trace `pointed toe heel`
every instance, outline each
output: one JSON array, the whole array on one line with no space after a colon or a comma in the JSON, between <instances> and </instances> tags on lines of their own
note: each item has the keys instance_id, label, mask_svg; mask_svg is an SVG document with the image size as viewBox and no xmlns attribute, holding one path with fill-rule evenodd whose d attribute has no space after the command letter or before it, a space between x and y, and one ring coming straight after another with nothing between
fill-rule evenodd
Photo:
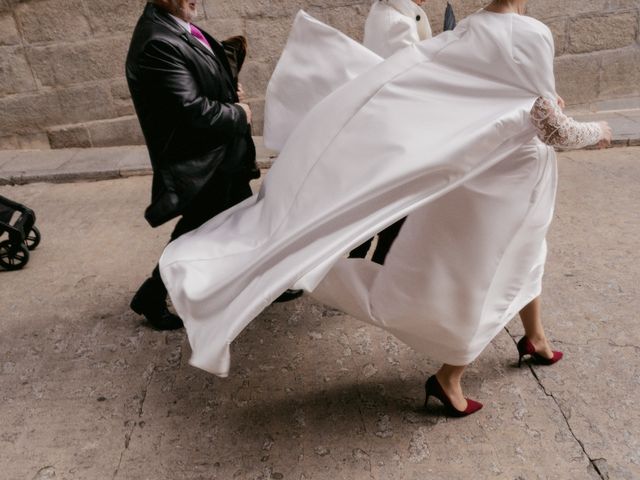
<instances>
[{"instance_id":1,"label":"pointed toe heel","mask_svg":"<svg viewBox=\"0 0 640 480\"><path fill-rule=\"evenodd\" d=\"M463 410L459 410L453 406L451 401L437 379L435 375L431 375L425 383L425 408L427 407L428 401L431 396L435 397L444 405L448 415L454 417L464 417L472 414L480 410L483 406L483 404L474 400L468 398L464 398L467 402L467 407Z\"/></svg>"},{"instance_id":2,"label":"pointed toe heel","mask_svg":"<svg viewBox=\"0 0 640 480\"><path fill-rule=\"evenodd\" d=\"M537 353L535 347L528 338L524 335L517 344L517 347L519 356L518 363L518 367L521 367L522 361L525 356L528 355L537 363L541 365L551 365L556 363L564 357L563 352L559 351L553 351L553 355L552 358L547 358Z\"/></svg>"}]
</instances>

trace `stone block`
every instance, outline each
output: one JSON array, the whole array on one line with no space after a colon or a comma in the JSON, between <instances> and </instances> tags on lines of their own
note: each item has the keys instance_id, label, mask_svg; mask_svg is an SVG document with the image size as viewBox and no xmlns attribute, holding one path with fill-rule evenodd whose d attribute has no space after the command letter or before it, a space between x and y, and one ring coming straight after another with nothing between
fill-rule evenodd
<instances>
[{"instance_id":1,"label":"stone block","mask_svg":"<svg viewBox=\"0 0 640 480\"><path fill-rule=\"evenodd\" d=\"M638 18L636 13L624 13L597 15L573 19L569 21L568 32L568 53L581 53L625 47L634 43L638 32Z\"/></svg>"},{"instance_id":2,"label":"stone block","mask_svg":"<svg viewBox=\"0 0 640 480\"><path fill-rule=\"evenodd\" d=\"M16 27L15 21L13 17L10 13L0 13L0 46L5 46L18 45L20 42L20 37Z\"/></svg>"},{"instance_id":3,"label":"stone block","mask_svg":"<svg viewBox=\"0 0 640 480\"><path fill-rule=\"evenodd\" d=\"M358 41L363 41L364 25L369 9L370 4L362 5L337 6L332 8L322 7L311 7L308 12L322 21L344 33L350 37Z\"/></svg>"},{"instance_id":4,"label":"stone block","mask_svg":"<svg viewBox=\"0 0 640 480\"><path fill-rule=\"evenodd\" d=\"M246 32L247 39L252 50L251 58L258 59L262 61L275 60L277 61L286 43L290 31L291 23L281 19L265 18L263 19L248 19L246 22Z\"/></svg>"},{"instance_id":5,"label":"stone block","mask_svg":"<svg viewBox=\"0 0 640 480\"><path fill-rule=\"evenodd\" d=\"M47 133L50 147L54 149L71 148L87 148L91 147L91 143L88 130L85 125L73 125L69 126L65 126L49 129Z\"/></svg>"},{"instance_id":6,"label":"stone block","mask_svg":"<svg viewBox=\"0 0 640 480\"><path fill-rule=\"evenodd\" d=\"M443 32L444 15L447 3L447 0L429 0L422 7L426 12L430 22L434 35ZM487 2L483 0L453 0L450 2L454 10L458 22L483 7ZM367 2L363 2L366 6Z\"/></svg>"},{"instance_id":7,"label":"stone block","mask_svg":"<svg viewBox=\"0 0 640 480\"><path fill-rule=\"evenodd\" d=\"M63 121L54 122L50 122L45 125L49 126L67 124L71 124L115 117L115 110L112 101L110 87L108 83L101 83L99 84L94 84L73 86L57 91L57 95L59 103L63 111Z\"/></svg>"},{"instance_id":8,"label":"stone block","mask_svg":"<svg viewBox=\"0 0 640 480\"><path fill-rule=\"evenodd\" d=\"M558 18L545 22L551 31L553 36L555 48L555 55L560 56L566 53L567 36L566 35L566 26L567 22L566 18Z\"/></svg>"},{"instance_id":9,"label":"stone block","mask_svg":"<svg viewBox=\"0 0 640 480\"><path fill-rule=\"evenodd\" d=\"M132 32L146 4L146 0L84 0L86 7L90 24L94 33L99 34L118 32Z\"/></svg>"},{"instance_id":10,"label":"stone block","mask_svg":"<svg viewBox=\"0 0 640 480\"><path fill-rule=\"evenodd\" d=\"M53 91L47 91L38 93L14 95L8 97L0 98L0 133L0 137L11 134L31 133L41 131L47 126L52 125L65 123L63 109L60 103L57 93Z\"/></svg>"},{"instance_id":11,"label":"stone block","mask_svg":"<svg viewBox=\"0 0 640 480\"><path fill-rule=\"evenodd\" d=\"M255 19L259 18L270 19L277 17L289 17L295 13L299 8L305 8L298 2L294 2L283 0L237 0L230 2L227 0L203 0L203 4L207 19L219 19L240 18Z\"/></svg>"},{"instance_id":12,"label":"stone block","mask_svg":"<svg viewBox=\"0 0 640 480\"><path fill-rule=\"evenodd\" d=\"M36 84L31 70L26 60L22 47L0 47L0 96L17 93L32 91L36 89Z\"/></svg>"},{"instance_id":13,"label":"stone block","mask_svg":"<svg viewBox=\"0 0 640 480\"><path fill-rule=\"evenodd\" d=\"M264 99L257 99L249 101L249 104L251 108L253 116L252 119L252 134L258 136L262 135L264 124Z\"/></svg>"},{"instance_id":14,"label":"stone block","mask_svg":"<svg viewBox=\"0 0 640 480\"><path fill-rule=\"evenodd\" d=\"M18 148L26 150L46 150L50 149L50 144L46 133L42 132L35 132L37 133L26 134L17 136Z\"/></svg>"},{"instance_id":15,"label":"stone block","mask_svg":"<svg viewBox=\"0 0 640 480\"><path fill-rule=\"evenodd\" d=\"M111 93L115 110L116 116L121 117L135 114L135 110L131 98L128 86L125 78L124 77L111 83Z\"/></svg>"},{"instance_id":16,"label":"stone block","mask_svg":"<svg viewBox=\"0 0 640 480\"><path fill-rule=\"evenodd\" d=\"M16 135L9 135L5 136L0 136L0 150L15 150L19 148L19 144L18 139Z\"/></svg>"},{"instance_id":17,"label":"stone block","mask_svg":"<svg viewBox=\"0 0 640 480\"><path fill-rule=\"evenodd\" d=\"M256 159L258 164L261 169L265 168L269 168L273 162L273 159L278 156L278 152L268 149L264 145L264 140L262 136L255 136L254 134L253 139L256 149Z\"/></svg>"},{"instance_id":18,"label":"stone block","mask_svg":"<svg viewBox=\"0 0 640 480\"><path fill-rule=\"evenodd\" d=\"M235 35L246 35L245 21L241 19L214 19L212 20L205 20L199 24L206 31L220 41ZM248 47L249 55L256 52L253 45L249 44Z\"/></svg>"},{"instance_id":19,"label":"stone block","mask_svg":"<svg viewBox=\"0 0 640 480\"><path fill-rule=\"evenodd\" d=\"M91 29L89 23L84 14L84 8L81 0L37 0L39 1L21 2L15 8L15 13L25 40L30 43L53 41L78 41L91 35Z\"/></svg>"},{"instance_id":20,"label":"stone block","mask_svg":"<svg viewBox=\"0 0 640 480\"><path fill-rule=\"evenodd\" d=\"M587 103L598 96L600 80L600 59L596 56L588 54L582 55L568 55L556 59L555 64L556 86L557 91L565 100L569 104Z\"/></svg>"},{"instance_id":21,"label":"stone block","mask_svg":"<svg viewBox=\"0 0 640 480\"><path fill-rule=\"evenodd\" d=\"M575 16L588 13L597 13L607 10L610 2L606 0L565 0L561 1L553 0L533 0L528 2L527 9L527 14L541 20L558 17Z\"/></svg>"},{"instance_id":22,"label":"stone block","mask_svg":"<svg viewBox=\"0 0 640 480\"><path fill-rule=\"evenodd\" d=\"M245 65L240 75L240 81L243 85L245 91L249 99L262 98L265 94L267 85L270 78L276 65L276 61L265 62L249 60Z\"/></svg>"},{"instance_id":23,"label":"stone block","mask_svg":"<svg viewBox=\"0 0 640 480\"><path fill-rule=\"evenodd\" d=\"M93 135L100 144L143 143L136 120L129 132L124 126L133 119L134 111L124 76L124 62L133 27L144 7L146 0L0 0L0 145L15 146L41 143L45 135L52 146L76 145L88 146ZM632 67L639 64L637 43L639 27L638 0L531 0L528 5L529 14L544 21L552 31L556 45L558 91L572 105L592 106L614 98L639 96L640 70ZM254 133L262 132L264 94L269 79L288 37L293 17L300 8L360 41L371 0L203 0L197 24L221 40L231 35L244 34L249 40L249 55L241 76L254 111ZM447 0L429 0L423 7L428 14L434 33L440 33ZM459 21L485 5L487 0L450 0ZM24 51L20 45L23 40L28 44Z\"/></svg>"},{"instance_id":24,"label":"stone block","mask_svg":"<svg viewBox=\"0 0 640 480\"><path fill-rule=\"evenodd\" d=\"M127 117L119 118L87 124L87 128L91 139L91 143L93 147L106 147L126 145L140 145L144 144L144 138L141 131L138 120L135 116L129 116Z\"/></svg>"},{"instance_id":25,"label":"stone block","mask_svg":"<svg viewBox=\"0 0 640 480\"><path fill-rule=\"evenodd\" d=\"M637 45L613 52L608 52L602 59L602 74L599 98L603 99L627 96L640 95L640 49Z\"/></svg>"},{"instance_id":26,"label":"stone block","mask_svg":"<svg viewBox=\"0 0 640 480\"><path fill-rule=\"evenodd\" d=\"M84 82L100 80L123 76L125 61L130 39L127 34L114 37L110 37L80 42L68 43L37 47L33 47L28 50L29 61L39 81L46 86L70 85Z\"/></svg>"}]
</instances>

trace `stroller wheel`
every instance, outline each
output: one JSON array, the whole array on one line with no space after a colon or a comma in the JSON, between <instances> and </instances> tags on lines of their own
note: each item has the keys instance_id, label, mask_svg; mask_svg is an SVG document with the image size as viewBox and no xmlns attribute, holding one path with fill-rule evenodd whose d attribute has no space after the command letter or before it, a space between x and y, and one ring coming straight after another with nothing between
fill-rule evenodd
<instances>
[{"instance_id":1,"label":"stroller wheel","mask_svg":"<svg viewBox=\"0 0 640 480\"><path fill-rule=\"evenodd\" d=\"M29 250L35 250L40 243L41 239L41 234L37 227L33 226L27 235L24 242L28 249Z\"/></svg>"},{"instance_id":2,"label":"stroller wheel","mask_svg":"<svg viewBox=\"0 0 640 480\"><path fill-rule=\"evenodd\" d=\"M29 251L24 244L20 244L16 245L9 240L0 242L0 266L7 270L18 270L24 267L27 263L29 259Z\"/></svg>"}]
</instances>

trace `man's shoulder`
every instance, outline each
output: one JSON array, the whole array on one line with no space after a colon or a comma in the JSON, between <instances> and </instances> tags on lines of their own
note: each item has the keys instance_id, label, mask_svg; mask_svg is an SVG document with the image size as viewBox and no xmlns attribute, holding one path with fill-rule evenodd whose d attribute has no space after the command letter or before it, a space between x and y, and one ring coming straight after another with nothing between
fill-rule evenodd
<instances>
[{"instance_id":1,"label":"man's shoulder","mask_svg":"<svg viewBox=\"0 0 640 480\"><path fill-rule=\"evenodd\" d=\"M134 33L134 37L138 37L147 41L156 40L171 43L177 43L181 41L180 37L182 32L176 27L167 24L167 22L162 22L152 18L142 18L136 27Z\"/></svg>"},{"instance_id":2,"label":"man's shoulder","mask_svg":"<svg viewBox=\"0 0 640 480\"><path fill-rule=\"evenodd\" d=\"M166 52L169 55L186 55L187 51L185 47L186 43L181 37L181 33L179 29L175 28L166 21L160 21L145 14L139 21L134 30L129 50L128 61L135 63L141 54L149 50L149 48Z\"/></svg>"}]
</instances>

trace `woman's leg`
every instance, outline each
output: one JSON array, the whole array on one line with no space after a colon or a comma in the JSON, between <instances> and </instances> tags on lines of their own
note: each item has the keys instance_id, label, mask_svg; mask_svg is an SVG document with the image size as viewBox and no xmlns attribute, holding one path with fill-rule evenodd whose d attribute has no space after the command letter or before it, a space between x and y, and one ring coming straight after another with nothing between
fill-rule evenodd
<instances>
[{"instance_id":1,"label":"woman's leg","mask_svg":"<svg viewBox=\"0 0 640 480\"><path fill-rule=\"evenodd\" d=\"M456 366L445 364L443 364L436 374L438 382L447 395L453 406L460 411L464 411L467 407L467 401L463 394L461 384L461 379L466 366Z\"/></svg>"},{"instance_id":2,"label":"woman's leg","mask_svg":"<svg viewBox=\"0 0 640 480\"><path fill-rule=\"evenodd\" d=\"M522 309L519 314L525 331L526 336L535 348L537 353L545 358L550 359L553 357L553 352L546 338L541 318L541 302L540 295Z\"/></svg>"}]
</instances>

